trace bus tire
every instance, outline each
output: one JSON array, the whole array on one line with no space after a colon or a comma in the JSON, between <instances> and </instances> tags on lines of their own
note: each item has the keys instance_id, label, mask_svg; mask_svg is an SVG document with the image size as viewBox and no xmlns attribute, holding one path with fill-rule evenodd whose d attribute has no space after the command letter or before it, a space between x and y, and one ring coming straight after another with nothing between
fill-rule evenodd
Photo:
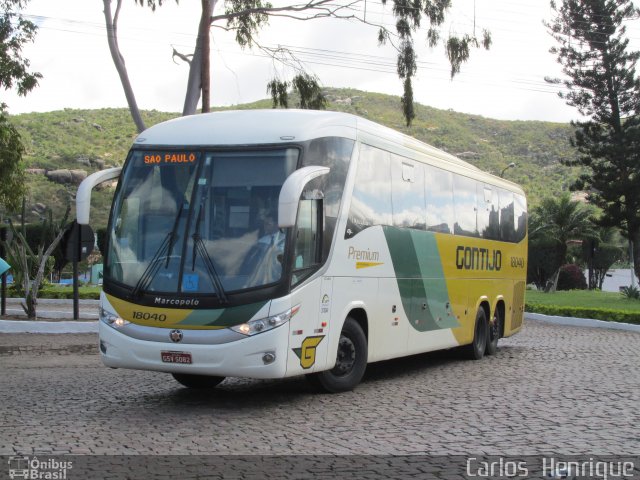
<instances>
[{"instance_id":1,"label":"bus tire","mask_svg":"<svg viewBox=\"0 0 640 480\"><path fill-rule=\"evenodd\" d=\"M172 373L173 378L182 385L188 388L197 389L210 389L215 387L223 381L226 377L216 376L198 375L190 374Z\"/></svg>"},{"instance_id":2,"label":"bus tire","mask_svg":"<svg viewBox=\"0 0 640 480\"><path fill-rule=\"evenodd\" d=\"M486 351L486 355L496 355L498 348L498 342L500 338L502 326L502 316L499 309L497 307L492 321L490 323L489 321Z\"/></svg>"},{"instance_id":3,"label":"bus tire","mask_svg":"<svg viewBox=\"0 0 640 480\"><path fill-rule=\"evenodd\" d=\"M464 352L466 357L472 360L479 360L483 358L487 346L488 338L488 323L485 311L481 306L477 312L475 322L474 331L474 335L472 343L464 347Z\"/></svg>"},{"instance_id":4,"label":"bus tire","mask_svg":"<svg viewBox=\"0 0 640 480\"><path fill-rule=\"evenodd\" d=\"M336 364L332 369L308 375L309 381L322 390L331 393L337 393L351 390L360 383L367 365L367 339L362 329L356 320L348 316L341 332L337 352Z\"/></svg>"}]
</instances>

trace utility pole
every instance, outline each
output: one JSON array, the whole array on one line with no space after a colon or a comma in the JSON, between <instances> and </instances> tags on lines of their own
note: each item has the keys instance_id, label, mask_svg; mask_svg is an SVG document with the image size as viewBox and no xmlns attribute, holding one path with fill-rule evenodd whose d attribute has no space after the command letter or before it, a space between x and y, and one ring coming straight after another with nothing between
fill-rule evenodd
<instances>
[{"instance_id":1,"label":"utility pole","mask_svg":"<svg viewBox=\"0 0 640 480\"><path fill-rule=\"evenodd\" d=\"M632 240L629 240L629 261L630 265L631 285L633 287L635 287L635 275L633 257L634 252L633 248L633 244Z\"/></svg>"},{"instance_id":2,"label":"utility pole","mask_svg":"<svg viewBox=\"0 0 640 480\"><path fill-rule=\"evenodd\" d=\"M3 272L1 276L0 299L0 315L6 315L6 295L7 277L6 279L7 272ZM7 235L7 228L0 230L0 258L4 258L6 253L5 252L4 242L6 241Z\"/></svg>"}]
</instances>

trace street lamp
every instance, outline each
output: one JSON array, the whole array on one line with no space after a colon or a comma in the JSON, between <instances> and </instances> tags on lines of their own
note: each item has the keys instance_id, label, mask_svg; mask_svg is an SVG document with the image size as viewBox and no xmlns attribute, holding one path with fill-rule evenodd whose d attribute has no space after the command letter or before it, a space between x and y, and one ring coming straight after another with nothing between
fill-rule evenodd
<instances>
[{"instance_id":1,"label":"street lamp","mask_svg":"<svg viewBox=\"0 0 640 480\"><path fill-rule=\"evenodd\" d=\"M504 177L504 173L510 168L512 168L516 167L516 164L513 162L511 162L502 170L500 174L500 178L502 178Z\"/></svg>"}]
</instances>

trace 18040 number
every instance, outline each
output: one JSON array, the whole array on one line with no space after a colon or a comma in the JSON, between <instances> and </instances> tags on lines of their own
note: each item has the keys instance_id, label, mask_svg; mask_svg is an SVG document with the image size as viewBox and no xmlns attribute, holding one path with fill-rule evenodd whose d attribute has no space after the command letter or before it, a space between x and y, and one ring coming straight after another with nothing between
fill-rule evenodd
<instances>
[{"instance_id":1,"label":"18040 number","mask_svg":"<svg viewBox=\"0 0 640 480\"><path fill-rule=\"evenodd\" d=\"M514 257L512 256L510 260L511 267L516 268L524 268L525 266L525 261L523 257Z\"/></svg>"},{"instance_id":2,"label":"18040 number","mask_svg":"<svg viewBox=\"0 0 640 480\"><path fill-rule=\"evenodd\" d=\"M155 321L162 322L166 321L167 317L165 314L151 313L147 312L133 311L133 319L142 320L151 320Z\"/></svg>"}]
</instances>

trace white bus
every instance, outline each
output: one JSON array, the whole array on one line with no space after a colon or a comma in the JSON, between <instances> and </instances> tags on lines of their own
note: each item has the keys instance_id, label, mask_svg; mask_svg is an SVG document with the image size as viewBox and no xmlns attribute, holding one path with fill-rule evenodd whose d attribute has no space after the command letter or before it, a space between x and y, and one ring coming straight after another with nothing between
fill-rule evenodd
<instances>
[{"instance_id":1,"label":"white bus","mask_svg":"<svg viewBox=\"0 0 640 480\"><path fill-rule=\"evenodd\" d=\"M522 326L527 255L526 200L519 186L487 173L455 157L395 131L350 114L323 111L251 110L221 112L180 118L153 126L138 136L123 167L93 174L80 187L77 200L78 223L88 223L91 188L99 182L119 177L108 228L99 324L100 348L105 366L168 372L181 384L195 388L213 387L227 377L280 378L304 374L325 391L336 392L353 389L363 377L367 363L429 351L460 347L474 360L495 352L499 338L516 333Z\"/></svg>"}]
</instances>

